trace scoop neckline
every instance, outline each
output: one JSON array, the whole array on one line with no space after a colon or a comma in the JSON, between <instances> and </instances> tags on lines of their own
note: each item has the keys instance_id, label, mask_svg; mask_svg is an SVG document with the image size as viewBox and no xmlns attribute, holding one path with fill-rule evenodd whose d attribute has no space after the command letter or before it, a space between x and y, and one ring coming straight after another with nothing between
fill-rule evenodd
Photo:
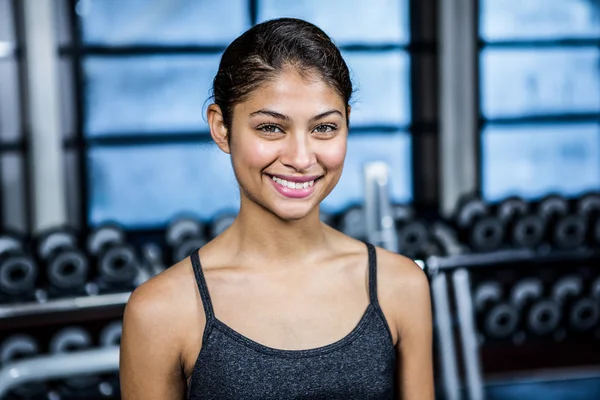
<instances>
[{"instance_id":1,"label":"scoop neckline","mask_svg":"<svg viewBox=\"0 0 600 400\"><path fill-rule=\"evenodd\" d=\"M215 328L235 340L255 350L265 354L291 358L318 356L333 351L350 343L358 337L366 327L369 318L374 312L374 307L372 303L369 303L358 322L350 332L340 339L328 344L314 348L304 349L280 349L268 346L250 338L240 333L215 317L213 317L212 323Z\"/></svg>"}]
</instances>

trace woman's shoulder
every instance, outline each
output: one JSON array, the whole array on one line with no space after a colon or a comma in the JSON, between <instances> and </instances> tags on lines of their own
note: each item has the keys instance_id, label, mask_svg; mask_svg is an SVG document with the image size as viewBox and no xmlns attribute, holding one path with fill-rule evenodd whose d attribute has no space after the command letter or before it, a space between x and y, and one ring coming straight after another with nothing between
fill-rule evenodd
<instances>
[{"instance_id":1,"label":"woman's shoulder","mask_svg":"<svg viewBox=\"0 0 600 400\"><path fill-rule=\"evenodd\" d=\"M191 264L188 258L168 268L137 287L132 293L125 308L124 319L124 324L159 335L164 334L172 335L176 331L177 325L182 323L190 314L195 312L197 301L196 297L197 293L196 285Z\"/></svg>"},{"instance_id":2,"label":"woman's shoulder","mask_svg":"<svg viewBox=\"0 0 600 400\"><path fill-rule=\"evenodd\" d=\"M376 247L378 294L379 300L383 309L395 322L398 328L402 331L402 326L408 323L413 323L415 319L423 318L430 308L430 294L429 283L426 273L412 260L404 256Z\"/></svg>"}]
</instances>

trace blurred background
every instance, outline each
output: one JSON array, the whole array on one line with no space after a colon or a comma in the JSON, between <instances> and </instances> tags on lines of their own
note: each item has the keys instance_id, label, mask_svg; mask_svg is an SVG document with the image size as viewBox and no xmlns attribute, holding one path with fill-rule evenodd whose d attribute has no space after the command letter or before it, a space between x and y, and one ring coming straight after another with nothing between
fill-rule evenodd
<instances>
[{"instance_id":1,"label":"blurred background","mask_svg":"<svg viewBox=\"0 0 600 400\"><path fill-rule=\"evenodd\" d=\"M351 236L367 240L415 259L430 277L434 310L436 391L438 399L600 399L600 0L50 0L0 0L0 399L119 399L118 354L123 307L133 289L227 228L237 213L239 195L228 157L211 142L205 116L212 80L225 47L250 26L273 17L292 16L309 20L324 29L341 48L356 86L345 170L339 184L322 205L322 220Z\"/></svg>"}]
</instances>

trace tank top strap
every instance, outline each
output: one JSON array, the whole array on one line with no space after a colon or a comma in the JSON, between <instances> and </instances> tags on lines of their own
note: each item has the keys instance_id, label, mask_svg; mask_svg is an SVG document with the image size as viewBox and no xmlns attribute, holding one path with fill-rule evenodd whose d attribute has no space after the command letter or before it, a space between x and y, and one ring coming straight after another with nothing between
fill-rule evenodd
<instances>
[{"instance_id":1,"label":"tank top strap","mask_svg":"<svg viewBox=\"0 0 600 400\"><path fill-rule=\"evenodd\" d=\"M202 268L199 257L199 252L197 248L190 256L193 269L200 295L203 305L205 312L207 323L213 320L214 316L214 313L208 289L205 278L203 273Z\"/></svg>"},{"instance_id":2,"label":"tank top strap","mask_svg":"<svg viewBox=\"0 0 600 400\"><path fill-rule=\"evenodd\" d=\"M376 250L375 246L370 243L365 242L368 252L368 268L369 266L368 281L369 291L370 303L376 306L379 306L377 292L377 261Z\"/></svg>"}]
</instances>

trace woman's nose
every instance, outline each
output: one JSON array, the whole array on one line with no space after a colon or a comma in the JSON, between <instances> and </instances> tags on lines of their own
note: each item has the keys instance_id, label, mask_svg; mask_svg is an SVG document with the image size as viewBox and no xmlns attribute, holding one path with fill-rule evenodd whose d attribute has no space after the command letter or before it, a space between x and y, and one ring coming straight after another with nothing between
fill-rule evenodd
<instances>
[{"instance_id":1,"label":"woman's nose","mask_svg":"<svg viewBox=\"0 0 600 400\"><path fill-rule=\"evenodd\" d=\"M285 144L285 148L282 157L282 163L298 171L303 171L309 169L310 166L316 163L316 156L311 146L310 139L305 134L291 135Z\"/></svg>"}]
</instances>

